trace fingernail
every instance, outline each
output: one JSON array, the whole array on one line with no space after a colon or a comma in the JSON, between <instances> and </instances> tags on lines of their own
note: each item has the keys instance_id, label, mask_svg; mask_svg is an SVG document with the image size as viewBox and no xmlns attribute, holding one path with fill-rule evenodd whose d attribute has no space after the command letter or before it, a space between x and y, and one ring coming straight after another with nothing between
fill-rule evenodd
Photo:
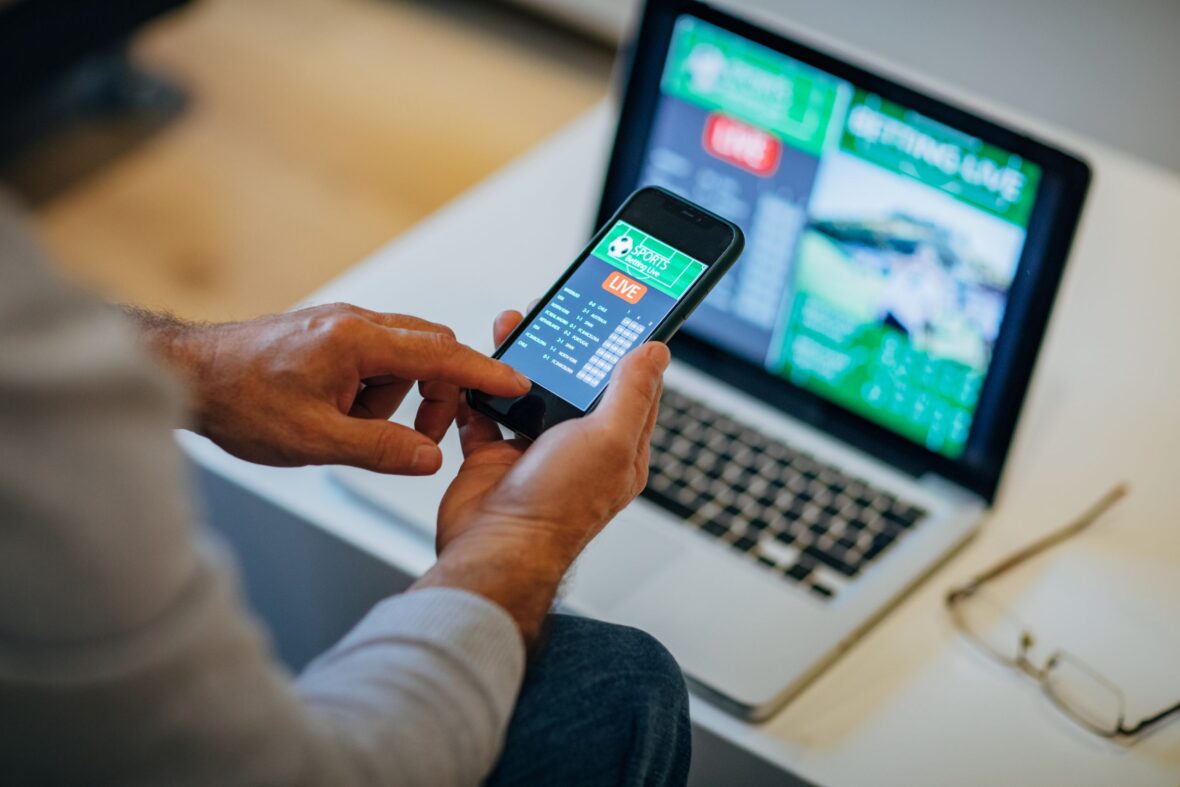
<instances>
[{"instance_id":1,"label":"fingernail","mask_svg":"<svg viewBox=\"0 0 1180 787\"><path fill-rule=\"evenodd\" d=\"M417 446L414 452L412 462L414 470L420 472L432 472L441 465L441 452L437 446L427 445Z\"/></svg>"},{"instance_id":2,"label":"fingernail","mask_svg":"<svg viewBox=\"0 0 1180 787\"><path fill-rule=\"evenodd\" d=\"M521 386L525 388L531 388L532 383L530 379L521 373L517 372L515 375L516 382Z\"/></svg>"}]
</instances>

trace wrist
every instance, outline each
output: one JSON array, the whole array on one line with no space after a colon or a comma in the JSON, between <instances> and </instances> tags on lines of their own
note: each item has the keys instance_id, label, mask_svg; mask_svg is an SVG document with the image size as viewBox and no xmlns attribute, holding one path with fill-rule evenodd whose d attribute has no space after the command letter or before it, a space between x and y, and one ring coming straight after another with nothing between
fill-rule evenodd
<instances>
[{"instance_id":1,"label":"wrist","mask_svg":"<svg viewBox=\"0 0 1180 787\"><path fill-rule=\"evenodd\" d=\"M577 557L585 546L587 527L570 520L558 521L540 517L526 517L490 512L485 510L459 528L444 529L437 540L437 550L440 555L446 553L502 555L533 570L541 571L548 569L563 573Z\"/></svg>"},{"instance_id":2,"label":"wrist","mask_svg":"<svg viewBox=\"0 0 1180 787\"><path fill-rule=\"evenodd\" d=\"M531 645L537 638L560 584L574 557L565 550L543 540L525 541L516 533L494 532L494 525L487 524L449 541L441 550L438 561L411 589L430 587L449 587L467 590L485 598L505 609L516 622L527 645Z\"/></svg>"},{"instance_id":3,"label":"wrist","mask_svg":"<svg viewBox=\"0 0 1180 787\"><path fill-rule=\"evenodd\" d=\"M186 322L167 314L160 314L136 308L126 308L127 312L137 325L140 339L151 355L181 379L189 392L196 430L204 433L208 410L208 386L215 377L212 373L213 360L216 355L217 333L218 325Z\"/></svg>"}]
</instances>

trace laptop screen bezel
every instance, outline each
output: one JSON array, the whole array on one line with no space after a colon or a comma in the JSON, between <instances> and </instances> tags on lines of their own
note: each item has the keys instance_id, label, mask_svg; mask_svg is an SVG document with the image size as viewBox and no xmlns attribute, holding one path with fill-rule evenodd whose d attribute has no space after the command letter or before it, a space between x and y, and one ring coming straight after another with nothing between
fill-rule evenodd
<instances>
[{"instance_id":1,"label":"laptop screen bezel","mask_svg":"<svg viewBox=\"0 0 1180 787\"><path fill-rule=\"evenodd\" d=\"M968 110L951 101L805 45L696 0L648 0L638 31L624 54L623 87L618 128L603 189L597 224L602 224L637 186L659 100L661 81L675 21L687 14L794 58L933 119L1008 150L1042 167L1042 179L1027 229L1027 235L965 448L957 459L939 454L843 407L682 330L671 342L674 356L723 380L760 400L914 476L936 473L992 503L1083 206L1091 169L1080 158Z\"/></svg>"}]
</instances>

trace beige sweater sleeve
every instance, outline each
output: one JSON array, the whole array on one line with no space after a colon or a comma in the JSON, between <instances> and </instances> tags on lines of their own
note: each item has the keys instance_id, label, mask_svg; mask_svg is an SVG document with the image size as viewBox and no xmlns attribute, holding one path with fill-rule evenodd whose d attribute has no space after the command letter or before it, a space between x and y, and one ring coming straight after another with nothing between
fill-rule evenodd
<instances>
[{"instance_id":1,"label":"beige sweater sleeve","mask_svg":"<svg viewBox=\"0 0 1180 787\"><path fill-rule=\"evenodd\" d=\"M143 358L117 312L59 283L44 269L13 212L0 205L0 766L4 783L287 785L420 784L476 784L494 764L523 674L524 647L510 616L489 601L458 590L418 591L385 601L294 682L274 665L265 637L243 611L230 570L192 525L180 460L169 427L183 422L182 400L175 385Z\"/></svg>"}]
</instances>

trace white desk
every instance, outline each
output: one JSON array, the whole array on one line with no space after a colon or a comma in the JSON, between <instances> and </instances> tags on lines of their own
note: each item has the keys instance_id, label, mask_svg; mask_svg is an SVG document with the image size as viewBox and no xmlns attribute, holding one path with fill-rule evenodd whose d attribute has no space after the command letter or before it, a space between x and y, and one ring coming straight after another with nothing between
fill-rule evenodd
<instances>
[{"instance_id":1,"label":"white desk","mask_svg":"<svg viewBox=\"0 0 1180 787\"><path fill-rule=\"evenodd\" d=\"M1001 499L979 537L909 597L883 622L782 712L761 726L746 725L697 700L692 711L696 724L808 780L824 785L1005 784L1177 785L1180 781L1180 722L1128 749L1090 736L1062 717L1030 682L975 653L953 631L941 605L945 588L1080 510L1116 479L1130 479L1133 495L1089 534L1028 566L1001 588L1049 644L1065 643L1126 686L1130 716L1180 699L1180 523L1180 480L1173 478L1180 441L1180 356L1174 343L1180 336L1180 259L1175 234L1180 221L1180 180L1117 154L1084 145L1098 176L1005 476ZM463 340L488 350L493 313L539 295L581 246L590 228L612 121L604 106L310 297L311 302L342 300L381 310L409 312L453 325ZM256 496L414 576L432 563L429 537L347 494L323 469L275 470L236 461L200 439L186 434L181 441L200 466ZM439 481L390 479L412 514L430 510ZM528 215L530 246L514 231ZM453 472L453 455L442 472Z\"/></svg>"}]
</instances>

